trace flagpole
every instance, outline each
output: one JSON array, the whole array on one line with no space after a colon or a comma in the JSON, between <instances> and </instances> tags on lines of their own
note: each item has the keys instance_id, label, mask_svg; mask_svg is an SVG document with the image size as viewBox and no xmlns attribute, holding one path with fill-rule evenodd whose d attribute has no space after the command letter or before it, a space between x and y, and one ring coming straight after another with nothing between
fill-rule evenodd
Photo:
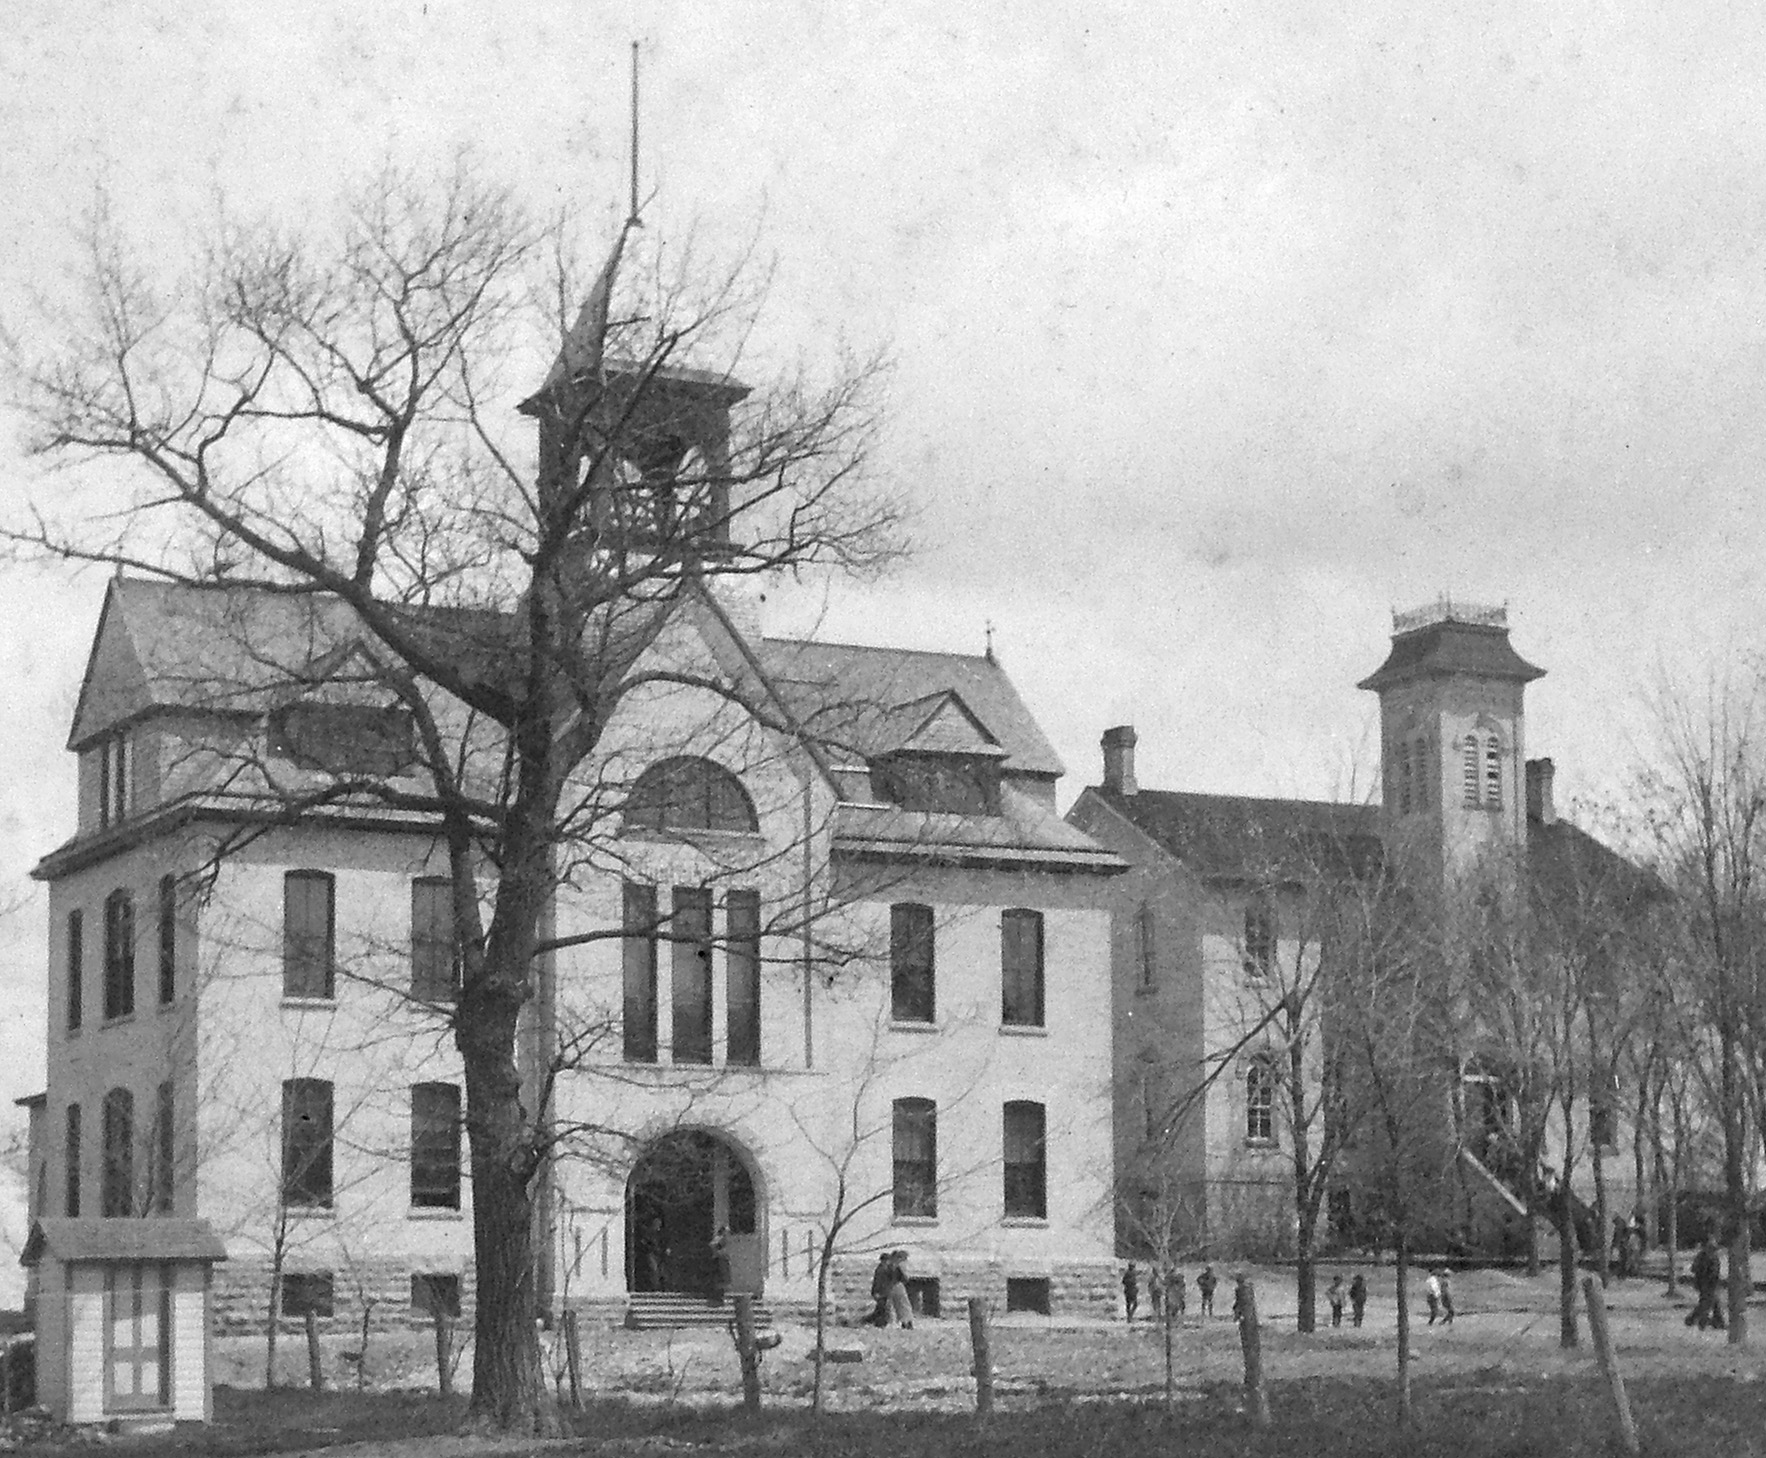
<instances>
[{"instance_id":1,"label":"flagpole","mask_svg":"<svg viewBox=\"0 0 1766 1458\"><path fill-rule=\"evenodd\" d=\"M642 227L639 217L639 190L638 167L639 143L639 42L635 39L631 42L632 56L631 66L630 165L630 210L626 227Z\"/></svg>"}]
</instances>

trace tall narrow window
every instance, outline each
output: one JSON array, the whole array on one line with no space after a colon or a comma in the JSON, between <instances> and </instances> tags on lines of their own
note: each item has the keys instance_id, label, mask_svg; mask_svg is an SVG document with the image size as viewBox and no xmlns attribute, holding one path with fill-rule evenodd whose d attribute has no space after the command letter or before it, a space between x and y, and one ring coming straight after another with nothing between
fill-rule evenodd
<instances>
[{"instance_id":1,"label":"tall narrow window","mask_svg":"<svg viewBox=\"0 0 1766 1458\"><path fill-rule=\"evenodd\" d=\"M1046 1182L1045 1110L1041 1103L1014 1100L1004 1105L1004 1214L1008 1217L1047 1218Z\"/></svg>"},{"instance_id":2,"label":"tall narrow window","mask_svg":"<svg viewBox=\"0 0 1766 1458\"><path fill-rule=\"evenodd\" d=\"M1399 813L1409 813L1412 808L1412 786L1413 768L1410 745L1406 742L1401 744L1398 748L1399 771L1398 804Z\"/></svg>"},{"instance_id":3,"label":"tall narrow window","mask_svg":"<svg viewBox=\"0 0 1766 1458\"><path fill-rule=\"evenodd\" d=\"M132 1014L134 1004L134 920L132 894L120 888L110 894L105 903L105 962L104 1017L110 1019Z\"/></svg>"},{"instance_id":4,"label":"tall narrow window","mask_svg":"<svg viewBox=\"0 0 1766 1458\"><path fill-rule=\"evenodd\" d=\"M114 734L102 740L99 747L99 821L101 828L120 822L128 814L133 768L128 737L124 734Z\"/></svg>"},{"instance_id":5,"label":"tall narrow window","mask_svg":"<svg viewBox=\"0 0 1766 1458\"><path fill-rule=\"evenodd\" d=\"M329 999L335 996L334 878L328 873L309 870L288 871L284 879L284 996Z\"/></svg>"},{"instance_id":6,"label":"tall narrow window","mask_svg":"<svg viewBox=\"0 0 1766 1458\"><path fill-rule=\"evenodd\" d=\"M676 887L673 892L672 947L672 1062L708 1064L712 1061L712 892L702 888Z\"/></svg>"},{"instance_id":7,"label":"tall narrow window","mask_svg":"<svg viewBox=\"0 0 1766 1458\"><path fill-rule=\"evenodd\" d=\"M935 1018L934 928L932 911L929 906L901 902L891 907L891 1008L893 1020L931 1023Z\"/></svg>"},{"instance_id":8,"label":"tall narrow window","mask_svg":"<svg viewBox=\"0 0 1766 1458\"><path fill-rule=\"evenodd\" d=\"M162 1005L173 1003L176 996L177 930L177 882L175 876L167 875L161 878L158 887L158 966L159 1000Z\"/></svg>"},{"instance_id":9,"label":"tall narrow window","mask_svg":"<svg viewBox=\"0 0 1766 1458\"><path fill-rule=\"evenodd\" d=\"M412 882L411 922L412 997L431 1003L453 1001L459 996L460 968L452 906L453 882L444 878L422 878Z\"/></svg>"},{"instance_id":10,"label":"tall narrow window","mask_svg":"<svg viewBox=\"0 0 1766 1458\"><path fill-rule=\"evenodd\" d=\"M1033 910L1011 909L1003 912L1001 922L1002 998L1002 1023L1009 1025L1039 1027L1044 1024L1044 927L1042 914Z\"/></svg>"},{"instance_id":11,"label":"tall narrow window","mask_svg":"<svg viewBox=\"0 0 1766 1458\"><path fill-rule=\"evenodd\" d=\"M1462 758L1463 802L1467 808L1477 808L1481 802L1479 752L1476 735L1467 735L1462 742Z\"/></svg>"},{"instance_id":12,"label":"tall narrow window","mask_svg":"<svg viewBox=\"0 0 1766 1458\"><path fill-rule=\"evenodd\" d=\"M285 1206L330 1207L333 1199L333 1085L327 1080L304 1078L283 1081L282 1090L282 1198Z\"/></svg>"},{"instance_id":13,"label":"tall narrow window","mask_svg":"<svg viewBox=\"0 0 1766 1458\"><path fill-rule=\"evenodd\" d=\"M1419 811L1428 811L1432 803L1431 780L1433 776L1427 738L1419 738L1413 746L1416 768L1415 803Z\"/></svg>"},{"instance_id":14,"label":"tall narrow window","mask_svg":"<svg viewBox=\"0 0 1766 1458\"><path fill-rule=\"evenodd\" d=\"M1151 905L1143 902L1139 907L1135 918L1136 952L1140 989L1151 993L1156 988L1157 980L1154 914Z\"/></svg>"},{"instance_id":15,"label":"tall narrow window","mask_svg":"<svg viewBox=\"0 0 1766 1458\"><path fill-rule=\"evenodd\" d=\"M1501 746L1497 736L1491 735L1485 739L1485 802L1488 809L1501 809L1503 804L1503 775Z\"/></svg>"},{"instance_id":16,"label":"tall narrow window","mask_svg":"<svg viewBox=\"0 0 1766 1458\"><path fill-rule=\"evenodd\" d=\"M456 1209L460 1208L461 1176L460 1091L457 1085L446 1083L421 1083L411 1088L411 1203L414 1207Z\"/></svg>"},{"instance_id":17,"label":"tall narrow window","mask_svg":"<svg viewBox=\"0 0 1766 1458\"><path fill-rule=\"evenodd\" d=\"M83 1017L83 911L76 909L68 913L66 925L67 1011L67 1026L69 1033L81 1028Z\"/></svg>"},{"instance_id":18,"label":"tall narrow window","mask_svg":"<svg viewBox=\"0 0 1766 1458\"><path fill-rule=\"evenodd\" d=\"M936 1165L936 1107L933 1101L922 1098L895 1099L893 1106L893 1210L897 1217L935 1218L937 1214Z\"/></svg>"},{"instance_id":19,"label":"tall narrow window","mask_svg":"<svg viewBox=\"0 0 1766 1458\"><path fill-rule=\"evenodd\" d=\"M726 899L727 940L727 1040L726 1063L739 1066L760 1065L760 905L758 892L750 890L731 890Z\"/></svg>"},{"instance_id":20,"label":"tall narrow window","mask_svg":"<svg viewBox=\"0 0 1766 1458\"><path fill-rule=\"evenodd\" d=\"M1268 1058L1261 1055L1253 1058L1247 1065L1245 1075L1246 1103L1246 1140L1252 1143L1271 1143L1274 1139L1274 1117L1276 1090L1276 1078L1274 1066Z\"/></svg>"},{"instance_id":21,"label":"tall narrow window","mask_svg":"<svg viewBox=\"0 0 1766 1458\"><path fill-rule=\"evenodd\" d=\"M65 1215L71 1218L80 1217L81 1211L82 1110L78 1103L72 1103L67 1107L65 1133Z\"/></svg>"},{"instance_id":22,"label":"tall narrow window","mask_svg":"<svg viewBox=\"0 0 1766 1458\"><path fill-rule=\"evenodd\" d=\"M105 1217L128 1217L134 1214L134 1164L133 1155L134 1125L132 1092L123 1088L115 1088L106 1094L102 1104L102 1160L101 1215Z\"/></svg>"},{"instance_id":23,"label":"tall narrow window","mask_svg":"<svg viewBox=\"0 0 1766 1458\"><path fill-rule=\"evenodd\" d=\"M1244 945L1243 968L1247 978L1266 979L1274 971L1277 947L1277 920L1274 902L1266 893L1254 894L1247 905L1244 916Z\"/></svg>"},{"instance_id":24,"label":"tall narrow window","mask_svg":"<svg viewBox=\"0 0 1766 1458\"><path fill-rule=\"evenodd\" d=\"M169 1079L158 1085L155 1111L152 1177L151 1183L153 1212L161 1214L173 1214L175 1182L175 1123L174 1084Z\"/></svg>"},{"instance_id":25,"label":"tall narrow window","mask_svg":"<svg viewBox=\"0 0 1766 1458\"><path fill-rule=\"evenodd\" d=\"M658 1055L657 936L657 899L655 887L626 882L623 889L623 1056L628 1062L656 1062Z\"/></svg>"}]
</instances>

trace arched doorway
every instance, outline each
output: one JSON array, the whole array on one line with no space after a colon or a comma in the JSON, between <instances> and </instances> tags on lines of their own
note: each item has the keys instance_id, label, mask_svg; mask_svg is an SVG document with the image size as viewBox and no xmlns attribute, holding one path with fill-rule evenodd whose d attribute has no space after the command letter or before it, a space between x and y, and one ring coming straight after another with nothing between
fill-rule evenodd
<instances>
[{"instance_id":1,"label":"arched doorway","mask_svg":"<svg viewBox=\"0 0 1766 1458\"><path fill-rule=\"evenodd\" d=\"M745 1157L732 1143L706 1130L685 1130L665 1134L646 1147L634 1167L626 1191L626 1274L628 1291L714 1294L719 1288L719 1266L715 1244L721 1228L729 1261L728 1290L761 1293L765 1271L765 1240L755 1180Z\"/></svg>"}]
</instances>

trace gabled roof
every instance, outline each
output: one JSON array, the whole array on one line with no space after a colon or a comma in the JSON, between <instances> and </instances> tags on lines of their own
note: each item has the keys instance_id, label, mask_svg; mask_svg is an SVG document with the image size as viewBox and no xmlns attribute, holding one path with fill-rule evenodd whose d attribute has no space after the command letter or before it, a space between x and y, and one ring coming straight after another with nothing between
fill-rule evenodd
<instances>
[{"instance_id":1,"label":"gabled roof","mask_svg":"<svg viewBox=\"0 0 1766 1458\"><path fill-rule=\"evenodd\" d=\"M237 585L203 587L119 577L109 586L78 700L67 747L77 749L114 726L154 710L175 708L258 714L334 677L361 682L387 650L349 605L327 593L284 593ZM494 686L513 683L524 670L526 655L516 615L495 609L423 605L390 607L416 642L474 683ZM622 672L653 637L667 604L624 604L599 623L610 661Z\"/></svg>"},{"instance_id":2,"label":"gabled roof","mask_svg":"<svg viewBox=\"0 0 1766 1458\"><path fill-rule=\"evenodd\" d=\"M1384 859L1377 806L1149 790L1126 796L1104 786L1087 790L1205 880L1241 881L1256 884L1288 884L1323 878L1363 877L1375 874Z\"/></svg>"},{"instance_id":3,"label":"gabled roof","mask_svg":"<svg viewBox=\"0 0 1766 1458\"><path fill-rule=\"evenodd\" d=\"M67 1218L45 1217L34 1222L19 1263L30 1269L38 1265L45 1253L63 1262L130 1262L168 1260L224 1261L228 1258L224 1245L205 1219L158 1217L140 1218Z\"/></svg>"},{"instance_id":4,"label":"gabled roof","mask_svg":"<svg viewBox=\"0 0 1766 1458\"><path fill-rule=\"evenodd\" d=\"M1388 657L1379 669L1358 684L1361 689L1377 691L1412 678L1459 675L1525 683L1544 676L1544 671L1526 661L1511 647L1507 627L1447 619L1394 635Z\"/></svg>"},{"instance_id":5,"label":"gabled roof","mask_svg":"<svg viewBox=\"0 0 1766 1458\"><path fill-rule=\"evenodd\" d=\"M1618 926L1669 899L1672 893L1656 875L1627 859L1572 823L1558 819L1549 824L1529 818L1527 829L1527 857L1529 877L1537 907L1549 914L1555 911L1568 917L1585 918L1594 913Z\"/></svg>"},{"instance_id":6,"label":"gabled roof","mask_svg":"<svg viewBox=\"0 0 1766 1458\"><path fill-rule=\"evenodd\" d=\"M935 720L959 710L1002 754L1004 771L1059 777L1064 767L998 662L981 656L767 638L758 645L759 661L806 732L854 756L866 759L907 747L902 731L909 706L926 704L926 711L913 732L933 726ZM937 734L954 728L955 719L944 718ZM986 750L964 747L955 752L974 753Z\"/></svg>"}]
</instances>

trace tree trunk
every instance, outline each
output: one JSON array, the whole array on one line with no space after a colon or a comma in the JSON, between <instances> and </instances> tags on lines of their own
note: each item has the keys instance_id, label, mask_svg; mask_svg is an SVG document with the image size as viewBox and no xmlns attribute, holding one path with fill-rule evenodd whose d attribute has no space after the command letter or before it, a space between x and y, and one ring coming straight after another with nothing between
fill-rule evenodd
<instances>
[{"instance_id":1,"label":"tree trunk","mask_svg":"<svg viewBox=\"0 0 1766 1458\"><path fill-rule=\"evenodd\" d=\"M825 1374L826 1356L825 1341L828 1304L827 1295L829 1271L837 1225L831 1229L821 1248L817 1274L815 1322L815 1342L813 1356L812 1416L818 1417L824 1412ZM834 1220L839 1221L841 1212L837 1204Z\"/></svg>"},{"instance_id":2,"label":"tree trunk","mask_svg":"<svg viewBox=\"0 0 1766 1458\"><path fill-rule=\"evenodd\" d=\"M1679 1242L1678 1219L1679 1173L1677 1159L1670 1167L1665 1239L1668 1264L1666 1294L1671 1297L1678 1294L1678 1250Z\"/></svg>"},{"instance_id":3,"label":"tree trunk","mask_svg":"<svg viewBox=\"0 0 1766 1458\"><path fill-rule=\"evenodd\" d=\"M1591 1145L1591 1164L1595 1186L1596 1258L1595 1267L1604 1288L1611 1274L1612 1234L1613 1228L1606 1181L1602 1148L1597 1141Z\"/></svg>"},{"instance_id":4,"label":"tree trunk","mask_svg":"<svg viewBox=\"0 0 1766 1458\"><path fill-rule=\"evenodd\" d=\"M1313 1333L1316 1325L1316 1274L1313 1244L1314 1234L1311 1224L1303 1215L1297 1236L1296 1255L1296 1272L1298 1303L1298 1330L1302 1333Z\"/></svg>"},{"instance_id":5,"label":"tree trunk","mask_svg":"<svg viewBox=\"0 0 1766 1458\"><path fill-rule=\"evenodd\" d=\"M1750 1239L1746 1149L1747 1129L1734 1029L1726 1017L1721 1029L1721 1093L1724 1128L1724 1163L1729 1229L1728 1316L1727 1340L1730 1345L1743 1345L1747 1338L1747 1303L1751 1290L1749 1254Z\"/></svg>"},{"instance_id":6,"label":"tree trunk","mask_svg":"<svg viewBox=\"0 0 1766 1458\"><path fill-rule=\"evenodd\" d=\"M1294 1037L1289 1054L1290 1123L1293 1157L1296 1224L1296 1264L1298 1331L1311 1334L1316 1328L1316 1282L1314 1262L1316 1203L1310 1197L1310 1187L1319 1175L1311 1166L1309 1133L1304 1113L1303 1049Z\"/></svg>"},{"instance_id":7,"label":"tree trunk","mask_svg":"<svg viewBox=\"0 0 1766 1458\"><path fill-rule=\"evenodd\" d=\"M1574 1198L1570 1182L1570 1166L1566 1160L1560 1195L1559 1263L1560 1285L1560 1347L1570 1350L1579 1346L1579 1322L1577 1312L1576 1273L1579 1242L1576 1231Z\"/></svg>"},{"instance_id":8,"label":"tree trunk","mask_svg":"<svg viewBox=\"0 0 1766 1458\"><path fill-rule=\"evenodd\" d=\"M1394 1232L1396 1272L1398 1399L1397 1404L1397 1422L1402 1427L1409 1427L1413 1420L1411 1384L1411 1339L1408 1278L1409 1240L1406 1225L1401 1222Z\"/></svg>"},{"instance_id":9,"label":"tree trunk","mask_svg":"<svg viewBox=\"0 0 1766 1458\"><path fill-rule=\"evenodd\" d=\"M1174 1353L1173 1329L1174 1325L1174 1306L1172 1287L1167 1280L1161 1305L1161 1317L1163 1333L1164 1379L1164 1408L1168 1414L1173 1410L1175 1402Z\"/></svg>"},{"instance_id":10,"label":"tree trunk","mask_svg":"<svg viewBox=\"0 0 1766 1458\"><path fill-rule=\"evenodd\" d=\"M265 1385L267 1391L277 1386L276 1361L278 1334L278 1312L282 1282L281 1257L280 1251L274 1251L273 1255L266 1334L266 1356Z\"/></svg>"}]
</instances>

